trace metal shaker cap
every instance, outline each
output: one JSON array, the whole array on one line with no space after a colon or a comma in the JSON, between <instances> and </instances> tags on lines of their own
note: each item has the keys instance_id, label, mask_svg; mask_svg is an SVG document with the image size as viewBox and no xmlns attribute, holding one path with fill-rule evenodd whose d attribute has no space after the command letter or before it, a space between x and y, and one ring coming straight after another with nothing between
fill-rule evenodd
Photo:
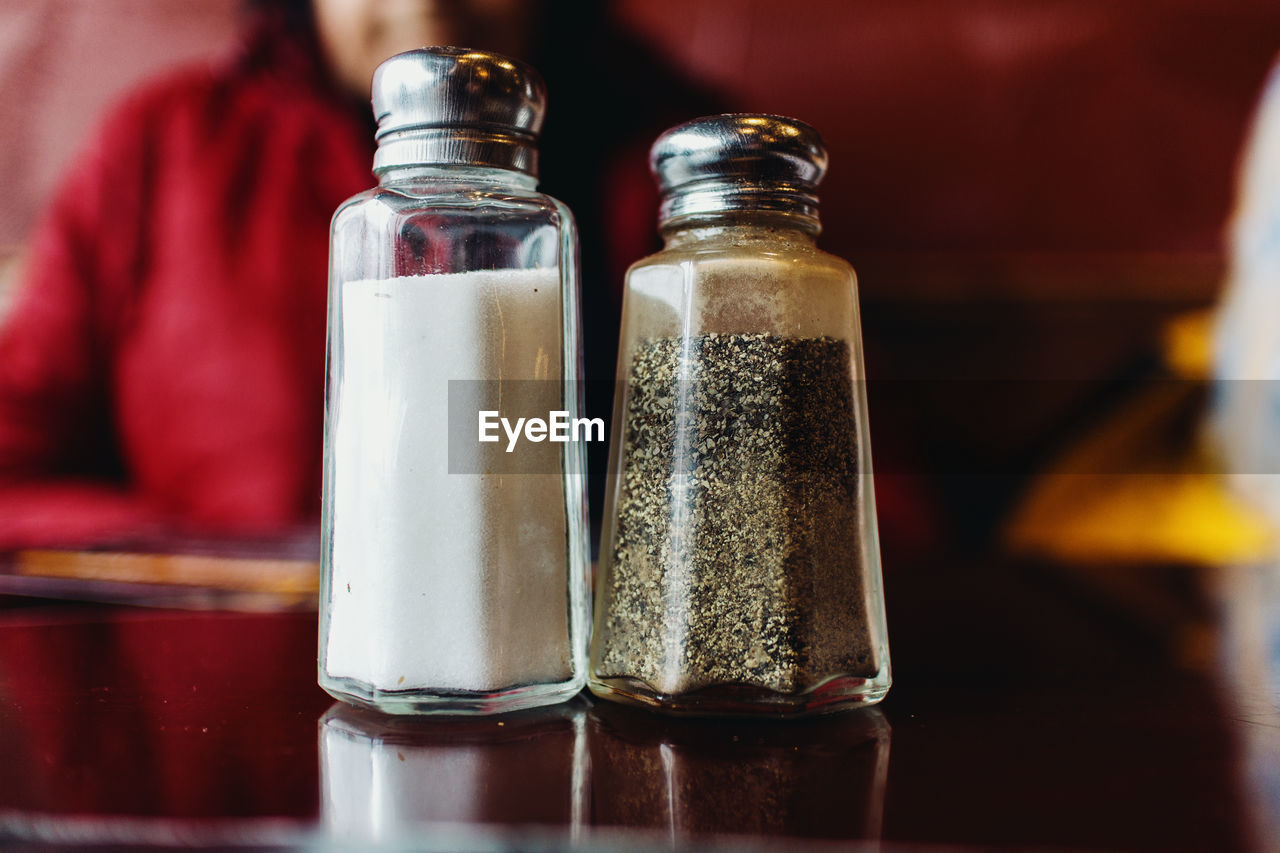
<instances>
[{"instance_id":1,"label":"metal shaker cap","mask_svg":"<svg viewBox=\"0 0 1280 853\"><path fill-rule=\"evenodd\" d=\"M536 143L545 115L546 86L536 70L524 62L494 53L453 47L428 47L395 55L382 63L373 74L372 105L378 125L374 173L405 165L453 164L505 168L537 176L538 164Z\"/></svg>"},{"instance_id":2,"label":"metal shaker cap","mask_svg":"<svg viewBox=\"0 0 1280 853\"><path fill-rule=\"evenodd\" d=\"M780 211L812 220L812 227L818 226L818 200L815 192L827 169L827 150L817 131L806 123L790 118L764 114L728 114L699 118L666 131L655 142L650 151L650 166L662 194L659 218L661 226L677 218L739 210Z\"/></svg>"}]
</instances>

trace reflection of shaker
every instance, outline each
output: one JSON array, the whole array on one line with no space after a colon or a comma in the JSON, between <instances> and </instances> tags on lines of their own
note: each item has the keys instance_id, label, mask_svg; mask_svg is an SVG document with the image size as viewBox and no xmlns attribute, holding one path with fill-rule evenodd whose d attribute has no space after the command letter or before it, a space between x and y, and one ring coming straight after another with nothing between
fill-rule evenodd
<instances>
[{"instance_id":1,"label":"reflection of shaker","mask_svg":"<svg viewBox=\"0 0 1280 853\"><path fill-rule=\"evenodd\" d=\"M432 823L538 825L565 829L572 838L580 832L584 815L586 752L584 729L585 703L579 699L563 705L507 715L497 720L440 720L388 717L336 703L320 720L320 747L323 822L332 838L345 842L365 843L410 838Z\"/></svg>"},{"instance_id":2,"label":"reflection of shaker","mask_svg":"<svg viewBox=\"0 0 1280 853\"><path fill-rule=\"evenodd\" d=\"M764 722L656 718L625 708L601 704L591 708L587 722L592 768L593 819L598 824L669 832L674 837L709 834L732 835L799 836L837 839L876 839L880 837L891 728L878 709L780 726Z\"/></svg>"}]
</instances>

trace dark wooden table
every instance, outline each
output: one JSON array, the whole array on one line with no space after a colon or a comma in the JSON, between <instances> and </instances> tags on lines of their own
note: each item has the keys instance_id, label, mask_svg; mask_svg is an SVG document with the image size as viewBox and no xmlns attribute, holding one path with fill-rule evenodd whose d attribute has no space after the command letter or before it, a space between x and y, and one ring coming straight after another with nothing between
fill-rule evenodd
<instances>
[{"instance_id":1,"label":"dark wooden table","mask_svg":"<svg viewBox=\"0 0 1280 853\"><path fill-rule=\"evenodd\" d=\"M436 849L708 849L739 849L750 836L767 849L859 841L968 847L1007 845L1082 849L1237 850L1263 848L1241 728L1278 725L1273 717L1241 718L1220 680L1140 652L1096 614L1064 617L1073 607L1036 600L1035 584L965 601L945 597L946 586L899 574L888 586L899 603L897 684L879 708L800 723L674 720L590 700L499 718L399 721L344 709L315 687L316 619L310 612L200 612L57 604L0 609L0 840L84 846L188 843L282 848L367 847L373 840ZM969 571L966 583L995 583L989 572Z\"/></svg>"}]
</instances>

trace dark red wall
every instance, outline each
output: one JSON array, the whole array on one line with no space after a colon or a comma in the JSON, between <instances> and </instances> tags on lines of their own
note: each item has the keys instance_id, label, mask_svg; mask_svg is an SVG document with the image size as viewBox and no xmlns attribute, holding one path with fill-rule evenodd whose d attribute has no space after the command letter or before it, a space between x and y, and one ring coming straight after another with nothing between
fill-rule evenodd
<instances>
[{"instance_id":1,"label":"dark red wall","mask_svg":"<svg viewBox=\"0 0 1280 853\"><path fill-rule=\"evenodd\" d=\"M819 127L832 149L832 166L824 197L830 244L857 250L1102 251L1216 249L1230 197L1233 166L1245 125L1267 68L1280 46L1280 4L1261 0L987 0L624 0L619 9L628 24L656 41L678 65L720 86L741 110L790 113Z\"/></svg>"}]
</instances>

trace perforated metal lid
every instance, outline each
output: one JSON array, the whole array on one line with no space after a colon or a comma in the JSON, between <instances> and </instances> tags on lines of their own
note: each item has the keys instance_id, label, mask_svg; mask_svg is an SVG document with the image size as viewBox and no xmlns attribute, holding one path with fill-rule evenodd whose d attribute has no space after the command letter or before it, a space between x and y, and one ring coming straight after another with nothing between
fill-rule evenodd
<instances>
[{"instance_id":1,"label":"perforated metal lid","mask_svg":"<svg viewBox=\"0 0 1280 853\"><path fill-rule=\"evenodd\" d=\"M378 127L374 172L405 165L448 164L473 165L512 169L536 176L538 162L536 145L545 114L546 87L537 71L526 63L494 53L453 47L428 47L395 55L378 66L373 79L372 104Z\"/></svg>"},{"instance_id":2,"label":"perforated metal lid","mask_svg":"<svg viewBox=\"0 0 1280 853\"><path fill-rule=\"evenodd\" d=\"M762 114L729 114L699 118L664 132L651 147L650 165L662 195L660 221L664 224L677 218L735 210L777 210L817 220L818 202L815 190L825 174L828 160L826 148L818 132L806 123L791 118Z\"/></svg>"}]
</instances>

